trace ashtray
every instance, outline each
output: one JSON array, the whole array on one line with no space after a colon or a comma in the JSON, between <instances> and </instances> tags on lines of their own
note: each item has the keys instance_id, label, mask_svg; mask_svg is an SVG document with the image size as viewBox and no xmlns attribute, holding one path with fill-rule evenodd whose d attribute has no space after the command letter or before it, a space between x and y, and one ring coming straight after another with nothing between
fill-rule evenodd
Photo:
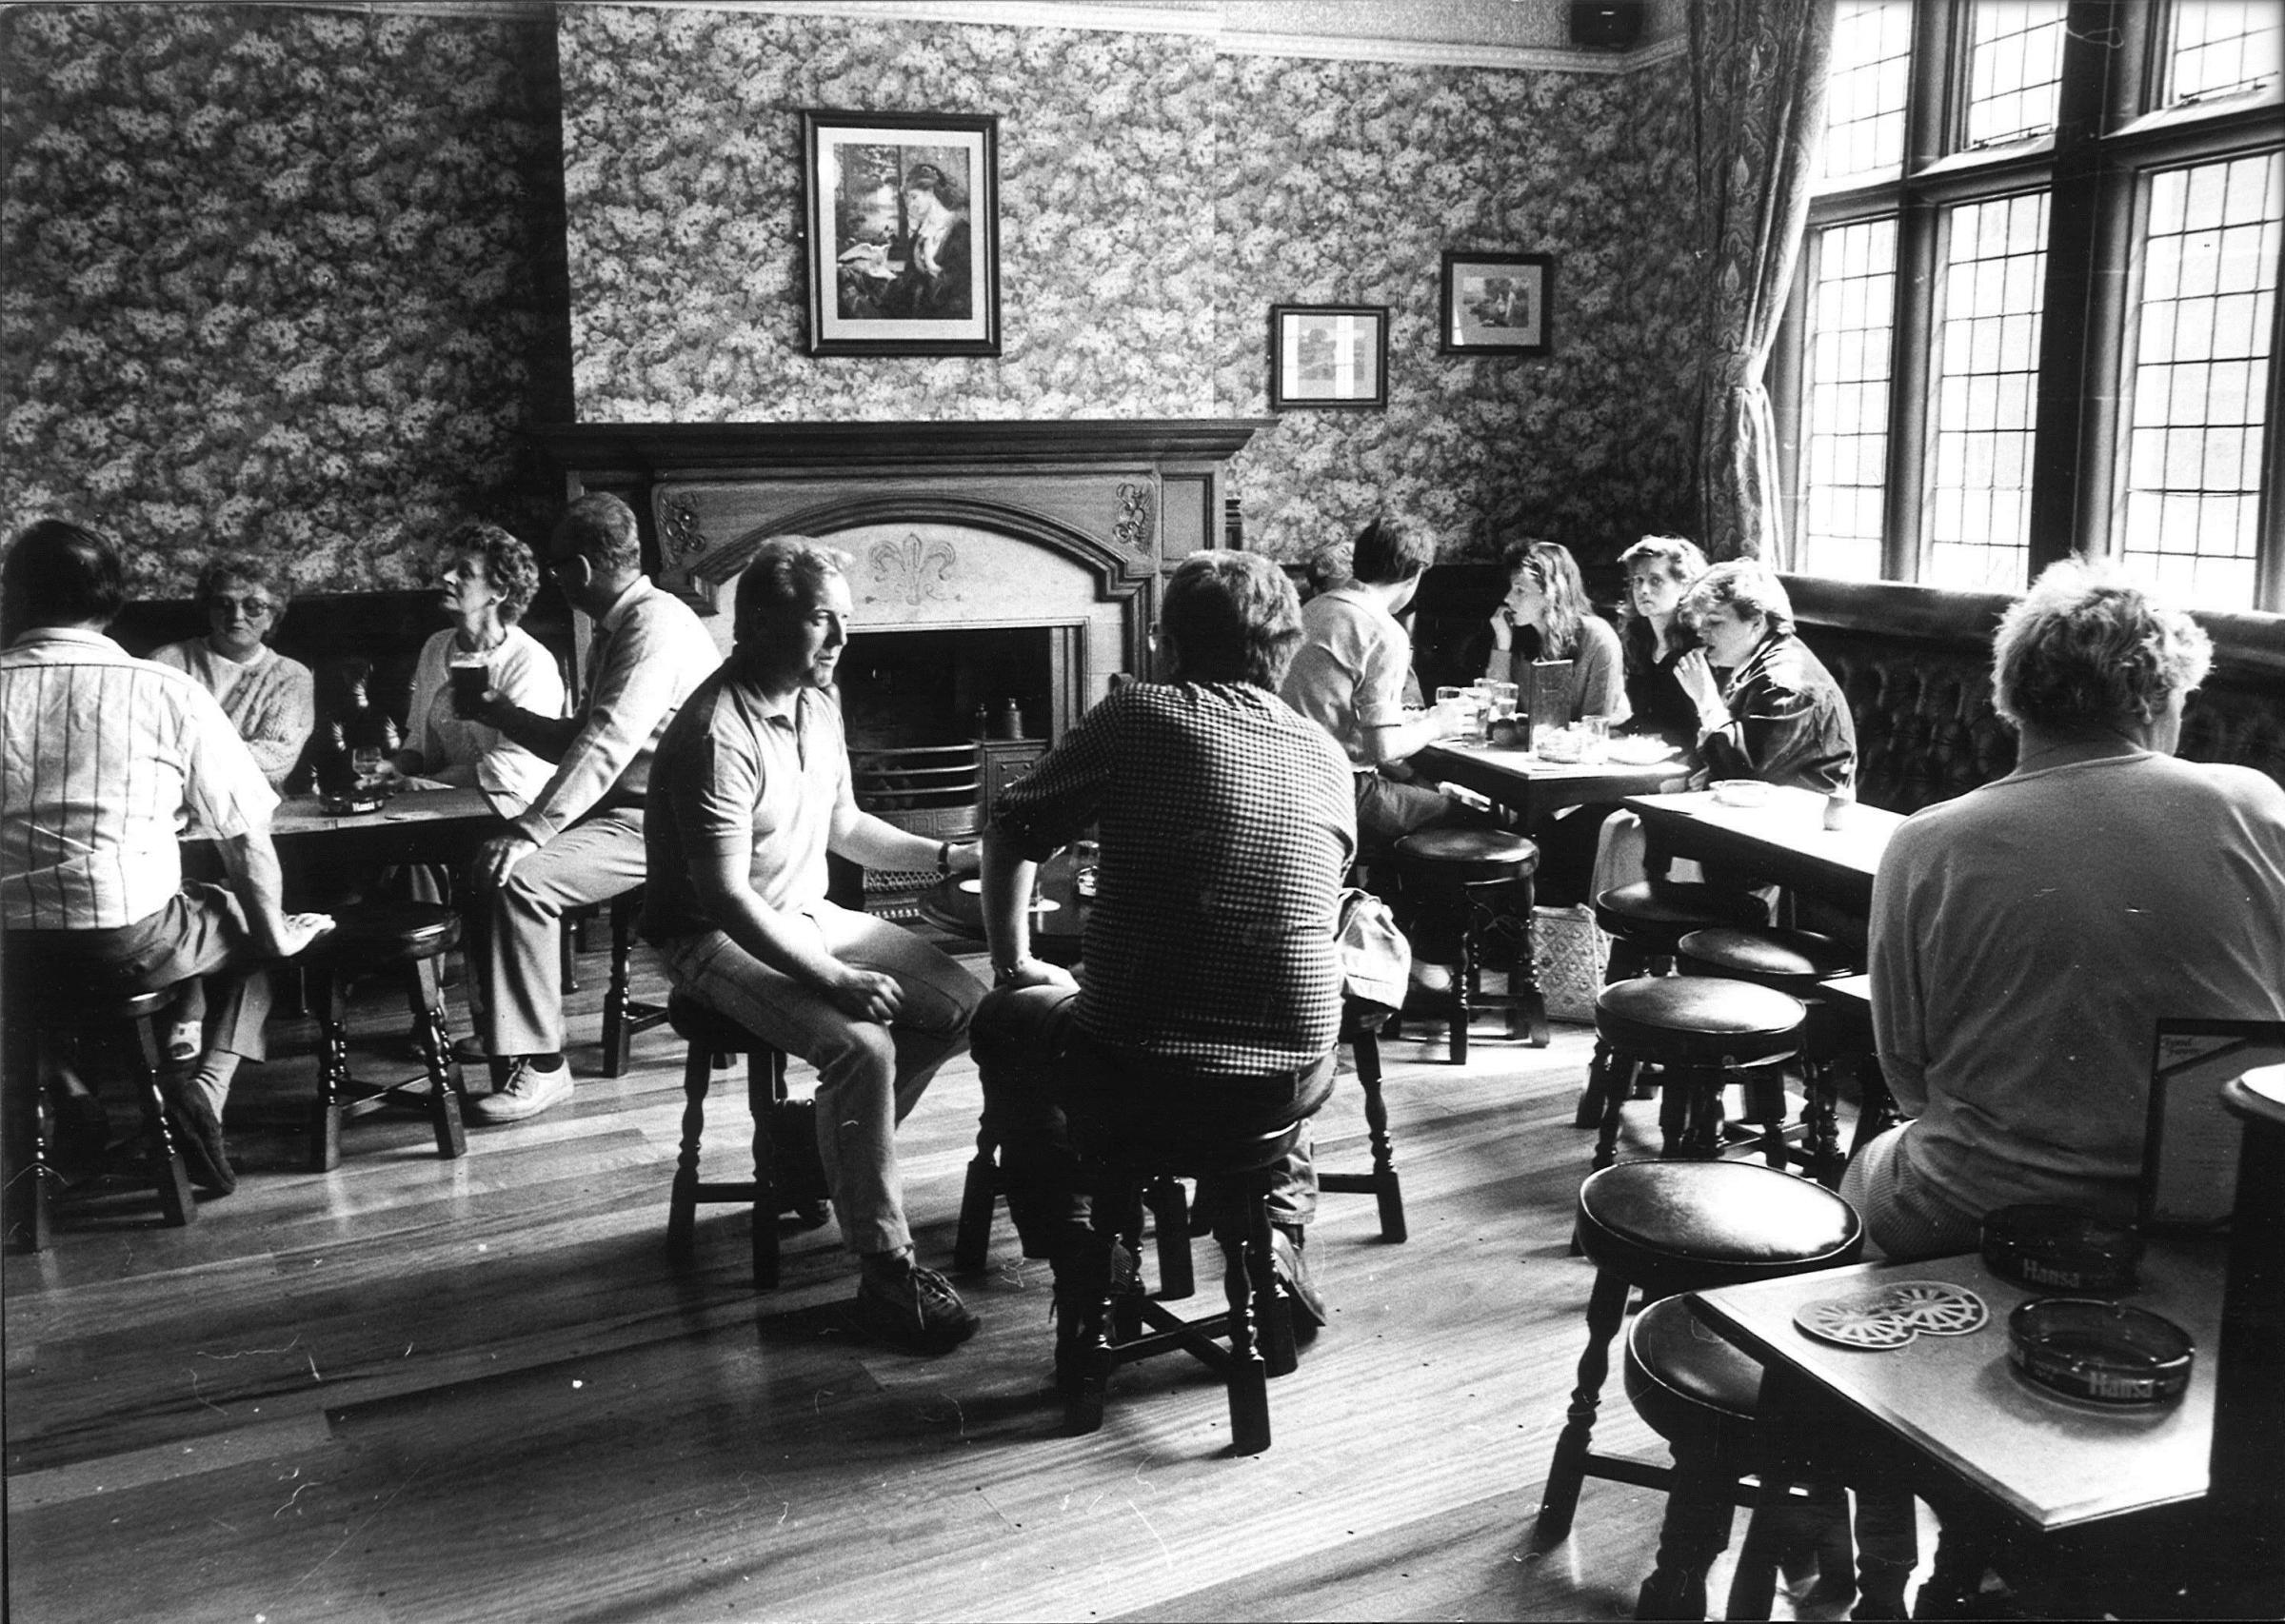
<instances>
[{"instance_id":1,"label":"ashtray","mask_svg":"<svg viewBox=\"0 0 2285 1624\"><path fill-rule=\"evenodd\" d=\"M1711 786L1714 799L1720 804L1738 807L1757 807L1765 804L1770 798L1771 786L1761 780L1732 780L1716 781Z\"/></svg>"},{"instance_id":2,"label":"ashtray","mask_svg":"<svg viewBox=\"0 0 2285 1624\"><path fill-rule=\"evenodd\" d=\"M2030 1300L2015 1310L2009 1320L2010 1358L2027 1379L2068 1396L2105 1405L2148 1406L2177 1399L2189 1385L2196 1347L2190 1335L2175 1323L2146 1311L2098 1298L2055 1297Z\"/></svg>"},{"instance_id":3,"label":"ashtray","mask_svg":"<svg viewBox=\"0 0 2285 1624\"><path fill-rule=\"evenodd\" d=\"M384 809L387 799L385 795L371 792L348 792L320 795L320 806L330 816L346 816L374 813Z\"/></svg>"},{"instance_id":4,"label":"ashtray","mask_svg":"<svg viewBox=\"0 0 2285 1624\"><path fill-rule=\"evenodd\" d=\"M2034 1203L2010 1205L1986 1214L1981 1226L1981 1256L1986 1265L2001 1277L2037 1289L2095 1293L2127 1292L2135 1287L2141 1244L2135 1231L2070 1206Z\"/></svg>"}]
</instances>

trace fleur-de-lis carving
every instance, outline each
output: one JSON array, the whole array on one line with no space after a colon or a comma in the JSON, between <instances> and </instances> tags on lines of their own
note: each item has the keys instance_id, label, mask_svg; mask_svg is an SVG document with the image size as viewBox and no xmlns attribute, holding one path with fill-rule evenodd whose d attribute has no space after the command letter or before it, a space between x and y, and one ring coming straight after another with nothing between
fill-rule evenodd
<instances>
[{"instance_id":1,"label":"fleur-de-lis carving","mask_svg":"<svg viewBox=\"0 0 2285 1624\"><path fill-rule=\"evenodd\" d=\"M867 556L876 584L884 599L899 600L911 606L948 596L949 578L957 564L957 553L951 543L940 537L924 540L916 533L909 533L900 541L882 540L874 544Z\"/></svg>"}]
</instances>

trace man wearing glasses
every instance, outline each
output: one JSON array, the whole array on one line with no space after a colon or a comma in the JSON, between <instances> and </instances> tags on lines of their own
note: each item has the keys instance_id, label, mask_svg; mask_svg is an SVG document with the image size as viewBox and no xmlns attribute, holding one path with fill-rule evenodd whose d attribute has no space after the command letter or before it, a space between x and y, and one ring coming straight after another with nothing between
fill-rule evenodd
<instances>
[{"instance_id":1,"label":"man wearing glasses","mask_svg":"<svg viewBox=\"0 0 2285 1624\"><path fill-rule=\"evenodd\" d=\"M477 854L474 965L484 995L476 1034L490 1062L494 1092L469 1104L477 1119L496 1123L526 1119L569 1099L572 1084L565 1062L559 944L562 915L568 909L605 901L642 883L646 876L643 818L653 751L679 706L719 662L716 646L694 612L643 575L635 515L618 497L593 493L572 503L551 537L547 566L572 607L593 620L581 703L570 718L541 717L488 688L469 720L484 723L557 767L528 806Z\"/></svg>"}]
</instances>

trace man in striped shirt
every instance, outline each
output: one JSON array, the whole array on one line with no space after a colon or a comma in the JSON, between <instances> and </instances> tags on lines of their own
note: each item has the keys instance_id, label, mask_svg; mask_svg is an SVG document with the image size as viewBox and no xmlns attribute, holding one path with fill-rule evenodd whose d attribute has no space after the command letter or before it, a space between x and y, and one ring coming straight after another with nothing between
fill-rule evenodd
<instances>
[{"instance_id":1,"label":"man in striped shirt","mask_svg":"<svg viewBox=\"0 0 2285 1624\"><path fill-rule=\"evenodd\" d=\"M220 1125L223 1103L241 1058L262 1059L270 990L263 961L295 954L331 922L322 915L285 915L268 822L277 799L217 702L190 676L129 656L104 633L126 599L122 558L108 538L57 519L33 524L10 546L0 579L11 640L0 658L0 913L9 933L8 950L103 995L126 996L188 983L177 1020L204 1027L196 1057L163 1079L194 1184L219 1194L235 1188ZM231 884L183 883L178 839L191 824L214 838Z\"/></svg>"}]
</instances>

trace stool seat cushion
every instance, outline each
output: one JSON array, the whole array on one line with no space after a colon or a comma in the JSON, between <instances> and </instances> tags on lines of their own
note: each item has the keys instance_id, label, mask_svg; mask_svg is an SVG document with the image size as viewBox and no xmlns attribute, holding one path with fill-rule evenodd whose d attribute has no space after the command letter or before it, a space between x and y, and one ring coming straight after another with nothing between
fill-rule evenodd
<instances>
[{"instance_id":1,"label":"stool seat cushion","mask_svg":"<svg viewBox=\"0 0 2285 1624\"><path fill-rule=\"evenodd\" d=\"M1673 1296L1645 1306L1635 1317L1627 1332L1624 1370L1625 1392L1646 1422L1668 1440L1717 1450L1748 1437L1758 1407L1763 1367L1757 1360L1700 1320L1683 1296Z\"/></svg>"},{"instance_id":2,"label":"stool seat cushion","mask_svg":"<svg viewBox=\"0 0 2285 1624\"><path fill-rule=\"evenodd\" d=\"M1778 928L1754 929L1720 926L1698 929L1679 938L1677 956L1685 973L1710 973L1746 980L1789 992L1804 991L1822 978L1855 969L1849 949L1836 939L1816 932Z\"/></svg>"},{"instance_id":3,"label":"stool seat cushion","mask_svg":"<svg viewBox=\"0 0 2285 1624\"><path fill-rule=\"evenodd\" d=\"M433 957L446 951L459 941L462 923L458 912L447 905L411 901L377 901L353 903L333 911L335 928L318 939L301 955L303 961L320 967L342 966L372 967Z\"/></svg>"},{"instance_id":4,"label":"stool seat cushion","mask_svg":"<svg viewBox=\"0 0 2285 1624\"><path fill-rule=\"evenodd\" d=\"M1538 872L1540 847L1528 839L1499 829L1455 827L1419 831L1397 842L1399 859L1441 878L1460 882L1471 882L1520 879Z\"/></svg>"},{"instance_id":5,"label":"stool seat cushion","mask_svg":"<svg viewBox=\"0 0 2285 1624\"><path fill-rule=\"evenodd\" d=\"M674 1031L691 1044L718 1054L748 1054L774 1047L731 1018L704 1004L680 989L670 992L667 1007L668 1021Z\"/></svg>"},{"instance_id":6,"label":"stool seat cushion","mask_svg":"<svg viewBox=\"0 0 2285 1624\"><path fill-rule=\"evenodd\" d=\"M1608 889L1596 896L1594 907L1598 921L1608 934L1626 936L1632 930L1674 940L1692 930L1719 925L1757 927L1767 925L1767 907L1758 895L1695 882L1644 881Z\"/></svg>"},{"instance_id":7,"label":"stool seat cushion","mask_svg":"<svg viewBox=\"0 0 2285 1624\"><path fill-rule=\"evenodd\" d=\"M1578 1229L1582 1251L1600 1266L1612 1269L1653 1297L1792 1275L1854 1261L1863 1246L1862 1224L1847 1200L1813 1181L1754 1162L1659 1159L1625 1162L1594 1173L1582 1183L1578 1199Z\"/></svg>"},{"instance_id":8,"label":"stool seat cushion","mask_svg":"<svg viewBox=\"0 0 2285 1624\"><path fill-rule=\"evenodd\" d=\"M1643 977L1605 986L1597 998L1596 1025L1600 1037L1633 1058L1656 1062L1714 1064L1725 1059L1740 1063L1786 1057L1797 1049L1807 1011L1799 999L1746 981L1706 977Z\"/></svg>"}]
</instances>

